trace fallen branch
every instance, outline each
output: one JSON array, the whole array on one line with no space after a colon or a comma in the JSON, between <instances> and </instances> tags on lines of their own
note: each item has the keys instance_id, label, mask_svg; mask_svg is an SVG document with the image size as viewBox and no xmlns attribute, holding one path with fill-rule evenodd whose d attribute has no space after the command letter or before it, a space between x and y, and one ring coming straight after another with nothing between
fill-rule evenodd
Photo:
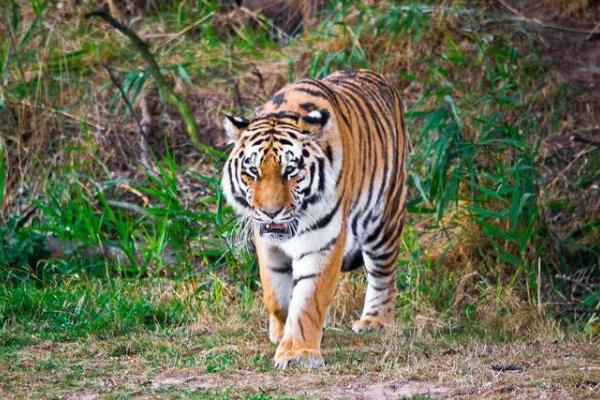
<instances>
[{"instance_id":1,"label":"fallen branch","mask_svg":"<svg viewBox=\"0 0 600 400\"><path fill-rule=\"evenodd\" d=\"M511 364L498 363L494 363L492 364L491 365L491 369L498 372L523 372L524 368L520 366Z\"/></svg>"},{"instance_id":2,"label":"fallen branch","mask_svg":"<svg viewBox=\"0 0 600 400\"><path fill-rule=\"evenodd\" d=\"M85 18L100 18L109 24L128 38L131 42L135 49L139 52L146 63L152 76L160 90L164 93L168 102L177 109L184 123L188 135L193 145L200 150L206 153L219 158L223 158L223 154L215 149L200 142L198 138L198 130L195 119L186 101L176 94L172 88L167 83L164 78L156 61L150 51L148 46L133 30L119 22L109 14L103 11L96 11L85 14Z\"/></svg>"}]
</instances>

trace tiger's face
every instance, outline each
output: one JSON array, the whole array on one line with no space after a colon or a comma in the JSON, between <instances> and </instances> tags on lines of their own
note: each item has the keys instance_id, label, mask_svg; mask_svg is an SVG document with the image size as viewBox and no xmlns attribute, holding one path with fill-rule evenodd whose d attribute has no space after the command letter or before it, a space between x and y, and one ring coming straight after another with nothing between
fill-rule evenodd
<instances>
[{"instance_id":1,"label":"tiger's face","mask_svg":"<svg viewBox=\"0 0 600 400\"><path fill-rule=\"evenodd\" d=\"M272 240L284 240L294 236L306 214L308 207L327 195L326 184L331 173L323 152L306 129L305 120L299 125L294 120L260 119L249 122L229 116L225 123L226 130L237 129L232 132L237 138L234 148L225 164L222 185L227 200L241 215L251 217L260 236Z\"/></svg>"}]
</instances>

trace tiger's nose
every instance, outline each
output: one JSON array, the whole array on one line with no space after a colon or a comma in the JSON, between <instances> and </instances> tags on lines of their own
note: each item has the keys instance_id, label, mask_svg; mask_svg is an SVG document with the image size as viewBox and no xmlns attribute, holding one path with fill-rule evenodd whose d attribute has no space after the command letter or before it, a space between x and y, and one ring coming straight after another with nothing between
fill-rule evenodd
<instances>
[{"instance_id":1,"label":"tiger's nose","mask_svg":"<svg viewBox=\"0 0 600 400\"><path fill-rule=\"evenodd\" d=\"M267 216L273 219L279 214L280 214L283 209L283 207L278 207L280 208L274 207L270 207L268 208L261 208L261 212L265 214Z\"/></svg>"}]
</instances>

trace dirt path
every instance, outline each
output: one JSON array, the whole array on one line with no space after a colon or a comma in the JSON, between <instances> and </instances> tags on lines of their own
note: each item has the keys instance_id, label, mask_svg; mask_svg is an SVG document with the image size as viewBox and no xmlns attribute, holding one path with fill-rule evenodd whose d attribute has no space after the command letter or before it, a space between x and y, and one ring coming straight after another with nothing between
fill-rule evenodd
<instances>
[{"instance_id":1,"label":"dirt path","mask_svg":"<svg viewBox=\"0 0 600 400\"><path fill-rule=\"evenodd\" d=\"M37 345L23 348L11 365L0 365L0 399L39 398L91 399L118 398L268 399L283 396L310 399L470 399L600 399L600 349L597 343L566 342L562 340L491 344L474 341L461 344L448 343L445 339L432 340L406 339L405 332L399 331L390 337L374 336L365 342L350 335L330 333L324 346L326 367L315 371L294 368L282 372L272 370L270 360L273 348L262 335L249 343L234 339L221 346L196 346L192 354L182 355L172 349L169 358L151 361L154 356L164 350L161 343L147 353L115 356L115 350L108 350L117 343L80 343ZM215 359L228 360L229 360L215 369Z\"/></svg>"},{"instance_id":2,"label":"dirt path","mask_svg":"<svg viewBox=\"0 0 600 400\"><path fill-rule=\"evenodd\" d=\"M225 387L231 387L241 392L258 393L268 393L291 396L303 396L307 398L394 399L419 396L458 399L471 398L492 399L501 398L522 399L545 398L579 398L583 399L600 398L600 363L596 349L581 344L522 343L497 346L479 345L452 347L441 352L432 350L423 354L414 354L404 361L398 361L393 369L383 367L383 371L352 374L337 374L328 369L321 372L294 371L262 373L250 371L234 371L217 374L207 374L202 368L172 369L161 372L150 379L150 387L153 392L170 388L185 388L204 391L218 391ZM140 394L140 399L147 396Z\"/></svg>"}]
</instances>

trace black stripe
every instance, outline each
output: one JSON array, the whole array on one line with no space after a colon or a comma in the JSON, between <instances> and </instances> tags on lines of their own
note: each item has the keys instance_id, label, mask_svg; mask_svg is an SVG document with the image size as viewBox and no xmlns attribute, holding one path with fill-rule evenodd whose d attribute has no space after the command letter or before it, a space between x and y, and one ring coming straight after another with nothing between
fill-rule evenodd
<instances>
[{"instance_id":1,"label":"black stripe","mask_svg":"<svg viewBox=\"0 0 600 400\"><path fill-rule=\"evenodd\" d=\"M369 243L376 239L380 234L383 228L384 223L383 225L383 223L376 227L376 229L365 239L365 243Z\"/></svg>"},{"instance_id":2,"label":"black stripe","mask_svg":"<svg viewBox=\"0 0 600 400\"><path fill-rule=\"evenodd\" d=\"M290 146L293 146L293 143L290 141L286 139L280 138L276 138L279 143Z\"/></svg>"},{"instance_id":3,"label":"black stripe","mask_svg":"<svg viewBox=\"0 0 600 400\"><path fill-rule=\"evenodd\" d=\"M315 110L317 107L314 103L310 102L305 102L307 103L301 103L300 106L303 109L308 112Z\"/></svg>"},{"instance_id":4,"label":"black stripe","mask_svg":"<svg viewBox=\"0 0 600 400\"><path fill-rule=\"evenodd\" d=\"M297 113L286 111L282 111L278 112L275 112L266 114L261 117L266 118L273 118L280 119L287 118L291 119L295 121L298 121L300 117Z\"/></svg>"},{"instance_id":5,"label":"black stripe","mask_svg":"<svg viewBox=\"0 0 600 400\"><path fill-rule=\"evenodd\" d=\"M356 237L358 236L357 231L357 224L359 216L358 212L353 218L351 224L351 230L354 236Z\"/></svg>"},{"instance_id":6,"label":"black stripe","mask_svg":"<svg viewBox=\"0 0 600 400\"><path fill-rule=\"evenodd\" d=\"M363 220L362 224L363 230L366 230L367 226L368 223L370 219L372 214L372 210L370 210Z\"/></svg>"},{"instance_id":7,"label":"black stripe","mask_svg":"<svg viewBox=\"0 0 600 400\"><path fill-rule=\"evenodd\" d=\"M234 200L235 200L239 203L246 208L250 208L250 206L246 199L243 196L239 195L234 195Z\"/></svg>"},{"instance_id":8,"label":"black stripe","mask_svg":"<svg viewBox=\"0 0 600 400\"><path fill-rule=\"evenodd\" d=\"M268 269L273 272L280 273L287 273L291 271L292 269L291 262L290 264L280 267L269 267Z\"/></svg>"},{"instance_id":9,"label":"black stripe","mask_svg":"<svg viewBox=\"0 0 600 400\"><path fill-rule=\"evenodd\" d=\"M331 164L333 164L333 155L331 145L328 143L327 143L324 151L326 156Z\"/></svg>"},{"instance_id":10,"label":"black stripe","mask_svg":"<svg viewBox=\"0 0 600 400\"><path fill-rule=\"evenodd\" d=\"M327 95L324 93L320 91L312 89L301 87L297 88L295 88L295 91L298 91L303 92L309 94L313 96L322 98L329 99Z\"/></svg>"},{"instance_id":11,"label":"black stripe","mask_svg":"<svg viewBox=\"0 0 600 400\"><path fill-rule=\"evenodd\" d=\"M303 341L307 340L305 338L304 327L300 318L298 320L298 324L299 326L302 339Z\"/></svg>"},{"instance_id":12,"label":"black stripe","mask_svg":"<svg viewBox=\"0 0 600 400\"><path fill-rule=\"evenodd\" d=\"M316 170L316 164L312 162L309 168L310 176L309 185L304 189L303 193L306 195L310 194L314 180L314 178Z\"/></svg>"},{"instance_id":13,"label":"black stripe","mask_svg":"<svg viewBox=\"0 0 600 400\"><path fill-rule=\"evenodd\" d=\"M398 208L401 214L395 218L396 222L393 224L388 226L386 230L386 235L384 235L380 238L374 243L371 243L370 248L371 251L375 251L381 248L386 246L391 243L395 243L399 238L401 234L403 225L404 215L404 208ZM396 211L395 209L391 211Z\"/></svg>"},{"instance_id":14,"label":"black stripe","mask_svg":"<svg viewBox=\"0 0 600 400\"><path fill-rule=\"evenodd\" d=\"M300 260L306 256L312 254L319 253L328 250L336 243L337 239L337 237L335 237L325 245L317 250L306 252L300 255L296 260Z\"/></svg>"},{"instance_id":15,"label":"black stripe","mask_svg":"<svg viewBox=\"0 0 600 400\"><path fill-rule=\"evenodd\" d=\"M312 274L304 275L294 279L293 281L293 285L294 287L302 280L307 279L311 279L316 277L320 274L318 273L314 273Z\"/></svg>"},{"instance_id":16,"label":"black stripe","mask_svg":"<svg viewBox=\"0 0 600 400\"><path fill-rule=\"evenodd\" d=\"M385 253L373 254L373 252L368 251L367 253L370 259L374 261L378 261L385 260L392 256L397 251L393 249Z\"/></svg>"},{"instance_id":17,"label":"black stripe","mask_svg":"<svg viewBox=\"0 0 600 400\"><path fill-rule=\"evenodd\" d=\"M377 306L381 306L386 304L388 303L395 298L395 295L392 295L390 296L381 302L377 304Z\"/></svg>"},{"instance_id":18,"label":"black stripe","mask_svg":"<svg viewBox=\"0 0 600 400\"><path fill-rule=\"evenodd\" d=\"M235 162L230 162L228 165L228 175L230 183L230 190L232 194L235 194L236 190L235 189L233 177L233 173L232 171L234 167L233 163L237 164L238 160L237 158L233 161Z\"/></svg>"},{"instance_id":19,"label":"black stripe","mask_svg":"<svg viewBox=\"0 0 600 400\"><path fill-rule=\"evenodd\" d=\"M388 282L387 286L381 286L371 285L371 289L372 288L377 291L383 291L388 290L390 285L392 281Z\"/></svg>"},{"instance_id":20,"label":"black stripe","mask_svg":"<svg viewBox=\"0 0 600 400\"><path fill-rule=\"evenodd\" d=\"M395 272L395 269L392 268L390 271L377 271L372 269L368 269L366 273L376 278L380 278L387 277L391 275Z\"/></svg>"},{"instance_id":21,"label":"black stripe","mask_svg":"<svg viewBox=\"0 0 600 400\"><path fill-rule=\"evenodd\" d=\"M319 169L319 176L318 191L321 192L324 190L325 184L325 175L324 171L325 163L323 159L322 158L318 158L317 160Z\"/></svg>"},{"instance_id":22,"label":"black stripe","mask_svg":"<svg viewBox=\"0 0 600 400\"><path fill-rule=\"evenodd\" d=\"M315 223L308 228L299 233L299 236L304 234L310 231L312 231L323 228L324 227L331 222L331 221L339 208L339 206L341 202L341 198L339 198L336 204L331 211L321 218Z\"/></svg>"}]
</instances>

